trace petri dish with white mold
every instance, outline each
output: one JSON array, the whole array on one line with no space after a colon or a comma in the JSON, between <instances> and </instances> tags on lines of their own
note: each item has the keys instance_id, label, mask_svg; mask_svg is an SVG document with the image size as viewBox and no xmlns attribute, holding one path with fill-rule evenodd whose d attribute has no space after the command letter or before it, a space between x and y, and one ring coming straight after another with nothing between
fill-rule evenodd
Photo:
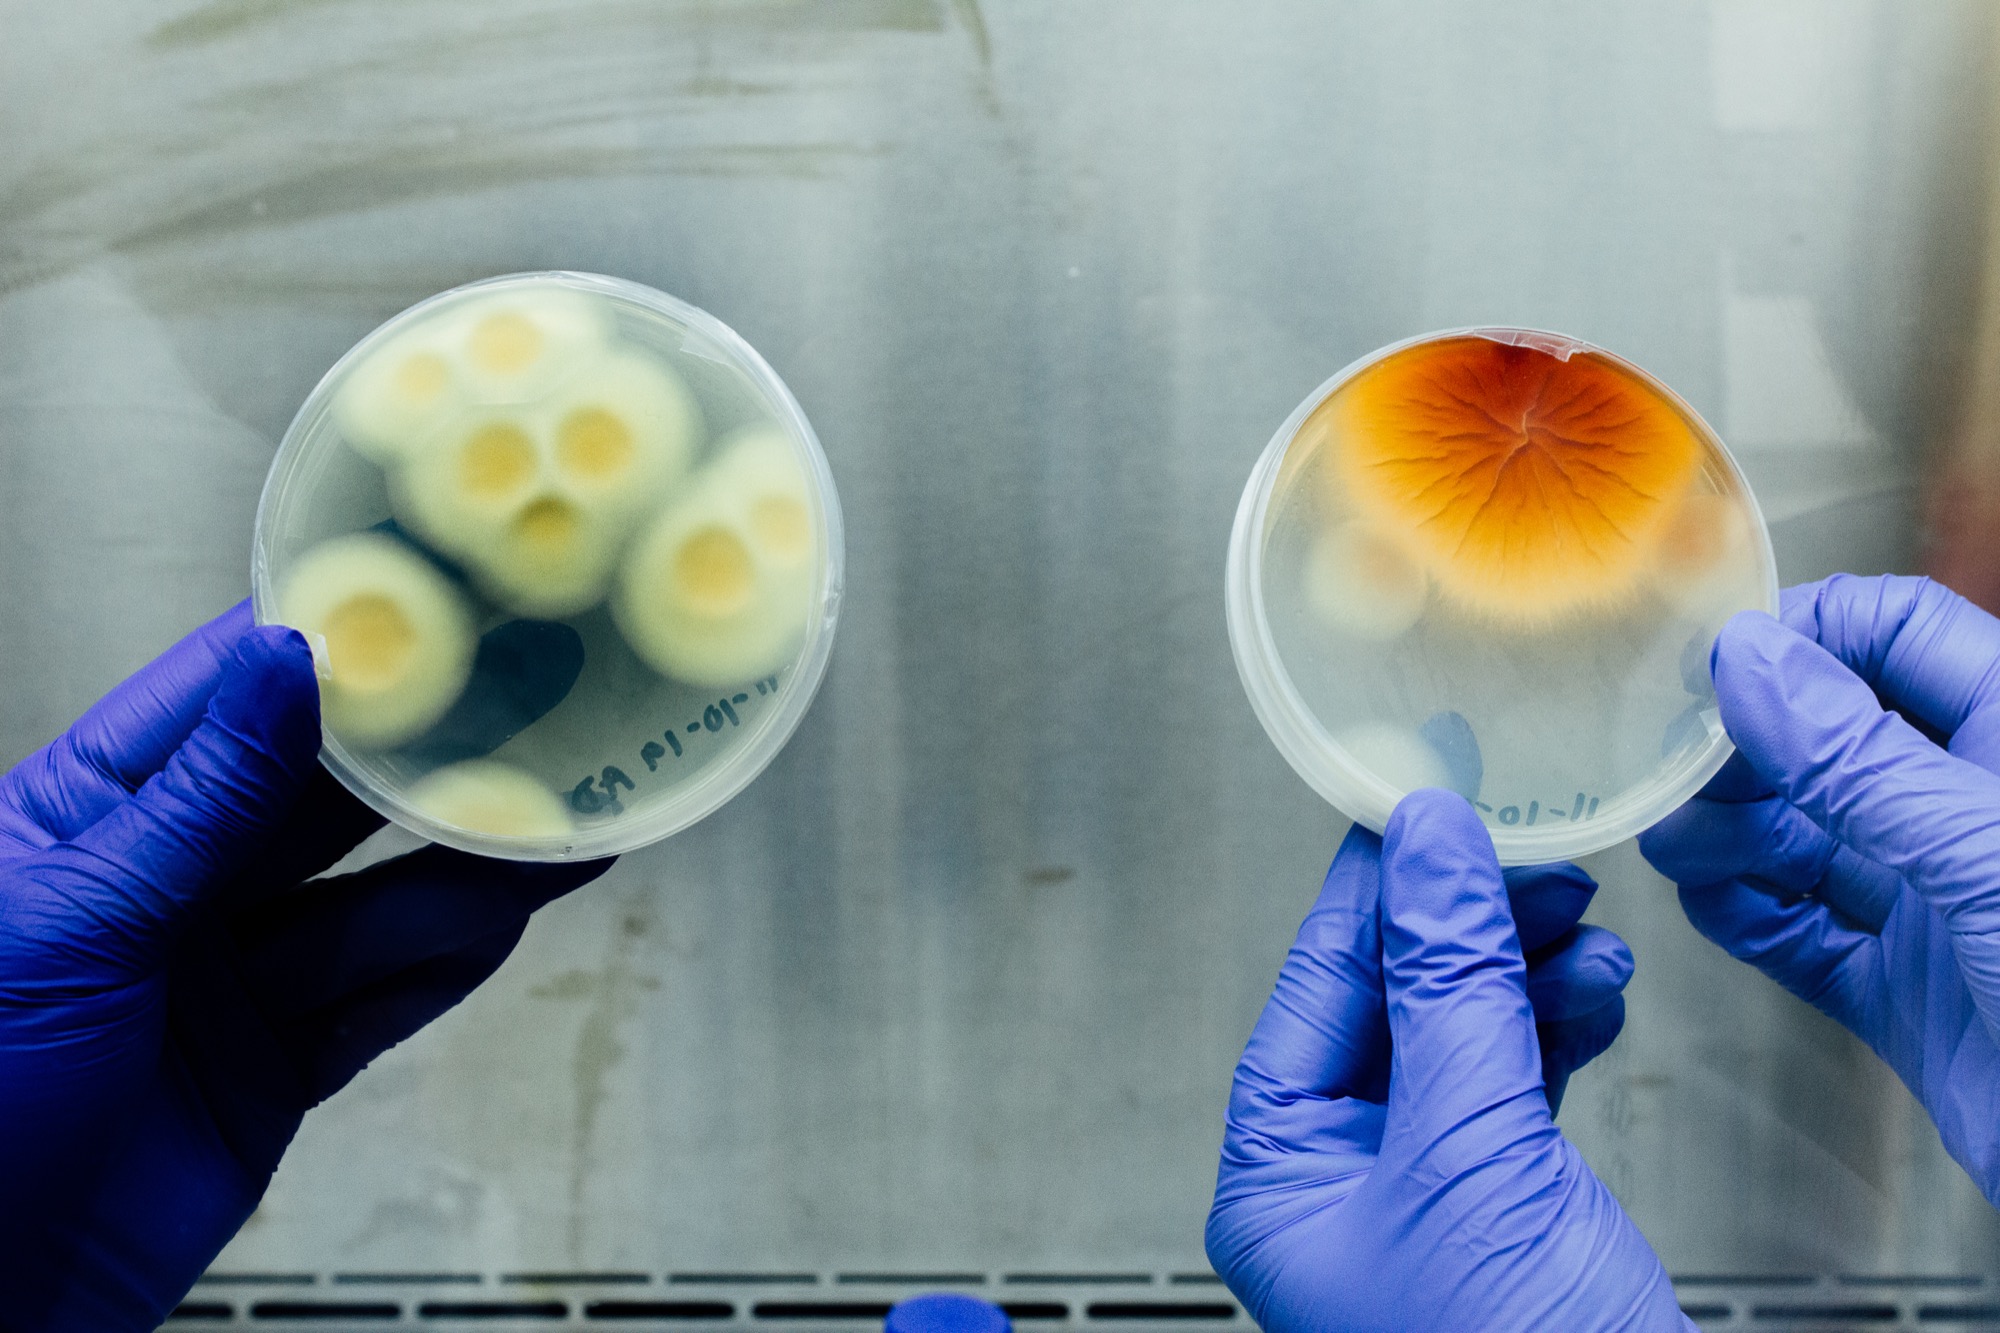
<instances>
[{"instance_id":1,"label":"petri dish with white mold","mask_svg":"<svg viewBox=\"0 0 2000 1333\"><path fill-rule=\"evenodd\" d=\"M647 286L586 273L544 272L497 277L441 293L392 318L347 352L306 399L279 448L258 509L252 596L259 622L293 625L312 643L321 682L324 762L346 787L388 818L436 842L509 859L552 860L613 855L665 838L721 807L768 765L802 720L828 664L844 564L840 511L829 469L813 430L785 384L752 348L713 316Z\"/></svg>"},{"instance_id":2,"label":"petri dish with white mold","mask_svg":"<svg viewBox=\"0 0 2000 1333\"><path fill-rule=\"evenodd\" d=\"M1709 649L1724 622L1744 608L1776 613L1778 588L1768 531L1743 475L1714 431L1662 382L1615 354L1563 335L1518 328L1474 328L1424 335L1381 349L1338 372L1296 409L1259 458L1238 507L1225 576L1228 623L1236 663L1255 713L1282 754L1311 787L1352 819L1380 832L1401 795L1423 786L1455 789L1476 807L1504 865L1563 860L1610 846L1648 827L1692 795L1730 755L1708 672Z\"/></svg>"}]
</instances>

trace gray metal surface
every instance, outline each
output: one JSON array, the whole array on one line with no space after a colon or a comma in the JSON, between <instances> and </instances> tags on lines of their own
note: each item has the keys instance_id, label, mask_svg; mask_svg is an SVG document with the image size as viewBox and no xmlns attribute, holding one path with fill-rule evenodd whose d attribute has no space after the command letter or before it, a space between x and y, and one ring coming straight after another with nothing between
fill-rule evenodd
<instances>
[{"instance_id":1,"label":"gray metal surface","mask_svg":"<svg viewBox=\"0 0 2000 1333\"><path fill-rule=\"evenodd\" d=\"M496 1299L507 1273L623 1270L668 1293L673 1273L875 1273L1140 1273L1158 1300L1204 1268L1200 1241L1230 1069L1343 828L1271 751L1239 692L1221 623L1222 550L1238 489L1272 428L1334 367L1416 330L1486 321L1547 325L1605 343L1679 387L1743 454L1792 578L1911 559L1913 460L1948 417L1982 224L1989 17L1972 1L1742 0L1705 4L1004 3L1000 0L186 0L0 4L0 680L0 760L20 757L182 630L244 594L253 504L274 443L315 378L372 324L431 291L489 272L576 266L656 284L732 323L785 375L825 440L849 520L848 603L827 688L791 747L742 800L544 914L490 985L316 1112L219 1273L309 1276L308 1295L364 1291L336 1274L462 1273ZM1929 1289L1843 1283L1906 1274L2000 1278L2000 1227L1900 1087L1857 1043L1699 939L1630 848L1600 856L1597 919L1624 932L1640 959L1625 1037L1573 1083L1562 1120L1678 1274L1808 1278L1758 1309L1760 1287L1685 1287L1742 1323L1815 1325L1780 1308L1888 1291L1893 1318L1915 1319ZM266 1288L204 1287L243 1318ZM417 1319L415 1288L372 1296Z\"/></svg>"}]
</instances>

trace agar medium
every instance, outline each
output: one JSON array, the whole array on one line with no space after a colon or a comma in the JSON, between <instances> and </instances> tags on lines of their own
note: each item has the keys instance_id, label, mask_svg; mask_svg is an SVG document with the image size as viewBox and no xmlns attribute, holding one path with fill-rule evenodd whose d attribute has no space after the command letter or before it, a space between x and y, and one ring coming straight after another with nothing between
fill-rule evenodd
<instances>
[{"instance_id":1,"label":"agar medium","mask_svg":"<svg viewBox=\"0 0 2000 1333\"><path fill-rule=\"evenodd\" d=\"M1612 353L1561 335L1508 327L1429 334L1374 352L1327 380L1277 431L1246 485L1231 538L1226 593L1232 649L1253 708L1280 751L1307 782L1352 819L1380 831L1399 797L1420 786L1451 787L1474 804L1507 865L1565 859L1609 846L1646 828L1694 793L1730 754L1707 671L1709 645L1733 613L1778 606L1775 566L1762 516L1733 458L1701 417L1655 378Z\"/></svg>"},{"instance_id":2,"label":"agar medium","mask_svg":"<svg viewBox=\"0 0 2000 1333\"><path fill-rule=\"evenodd\" d=\"M647 287L588 274L534 273L487 280L438 295L395 317L351 349L307 399L281 445L260 505L252 576L259 622L295 625L316 645L327 766L364 801L417 833L466 850L524 860L611 855L666 837L720 807L767 766L798 724L821 679L831 646L842 568L840 510L823 454L795 399L759 355L712 316Z\"/></svg>"}]
</instances>

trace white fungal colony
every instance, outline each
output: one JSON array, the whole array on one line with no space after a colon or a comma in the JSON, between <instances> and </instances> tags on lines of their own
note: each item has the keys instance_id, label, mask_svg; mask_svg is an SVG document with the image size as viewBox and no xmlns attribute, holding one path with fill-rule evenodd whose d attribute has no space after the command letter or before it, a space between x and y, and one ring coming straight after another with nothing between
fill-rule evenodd
<instances>
[{"instance_id":1,"label":"white fungal colony","mask_svg":"<svg viewBox=\"0 0 2000 1333\"><path fill-rule=\"evenodd\" d=\"M1360 524L1351 522L1329 528L1316 537L1307 555L1302 584L1306 604L1330 626L1358 639L1385 642L1405 634L1424 613L1429 591L1427 575L1396 543Z\"/></svg>"}]
</instances>

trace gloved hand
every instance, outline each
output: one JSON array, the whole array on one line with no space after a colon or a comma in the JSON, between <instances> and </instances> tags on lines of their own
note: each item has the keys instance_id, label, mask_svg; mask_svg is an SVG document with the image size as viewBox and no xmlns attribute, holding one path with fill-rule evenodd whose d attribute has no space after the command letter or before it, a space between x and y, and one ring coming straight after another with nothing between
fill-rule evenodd
<instances>
[{"instance_id":1,"label":"gloved hand","mask_svg":"<svg viewBox=\"0 0 2000 1333\"><path fill-rule=\"evenodd\" d=\"M242 605L190 636L94 706L69 732L0 778L0 1301L11 1329L112 1331L154 1329L253 1210L305 1111L345 1085L369 1061L456 1003L505 959L535 908L603 872L607 864L509 865L432 847L351 875L309 882L382 823L320 768L317 683L305 641L285 628L255 628Z\"/></svg>"},{"instance_id":2,"label":"gloved hand","mask_svg":"<svg viewBox=\"0 0 2000 1333\"><path fill-rule=\"evenodd\" d=\"M1487 833L1462 797L1427 789L1404 798L1380 839L1358 828L1347 838L1301 931L1236 1072L1207 1241L1209 1259L1261 1328L1277 1333L1311 1330L1689 1329L1658 1259L1622 1209L1554 1125L1544 1088L1537 1018L1552 1066L1573 1067L1604 1049L1623 1021L1619 993L1631 973L1630 954L1610 932L1575 925L1594 885L1572 866L1501 874Z\"/></svg>"},{"instance_id":3,"label":"gloved hand","mask_svg":"<svg viewBox=\"0 0 2000 1333\"><path fill-rule=\"evenodd\" d=\"M1679 886L1683 909L1703 934L1855 1032L1889 1064L1929 1111L1948 1150L1996 1205L2000 1202L2000 782L2000 622L1928 579L1839 576L1784 592L1781 624L1756 612L1738 615L1723 629L1711 658L1721 715L1740 752L1702 794L1641 838L1643 854Z\"/></svg>"}]
</instances>

